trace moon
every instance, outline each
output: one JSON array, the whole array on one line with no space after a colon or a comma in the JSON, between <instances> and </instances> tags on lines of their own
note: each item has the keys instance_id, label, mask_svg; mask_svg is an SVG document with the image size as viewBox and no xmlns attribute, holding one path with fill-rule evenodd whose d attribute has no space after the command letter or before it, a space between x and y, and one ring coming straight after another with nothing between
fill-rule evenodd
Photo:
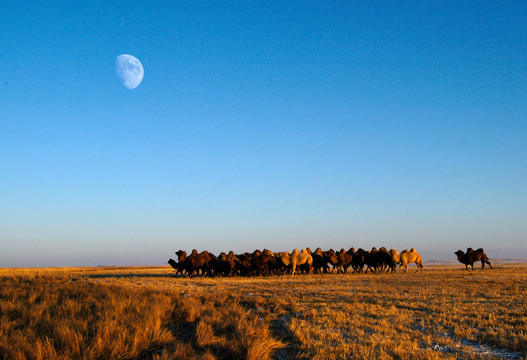
<instances>
[{"instance_id":1,"label":"moon","mask_svg":"<svg viewBox=\"0 0 527 360\"><path fill-rule=\"evenodd\" d=\"M140 61L135 57L131 55L127 54L123 54L116 57L115 62L115 70L118 78L121 84L125 87L129 89L134 89L142 82L144 74L144 70L142 65Z\"/></svg>"}]
</instances>

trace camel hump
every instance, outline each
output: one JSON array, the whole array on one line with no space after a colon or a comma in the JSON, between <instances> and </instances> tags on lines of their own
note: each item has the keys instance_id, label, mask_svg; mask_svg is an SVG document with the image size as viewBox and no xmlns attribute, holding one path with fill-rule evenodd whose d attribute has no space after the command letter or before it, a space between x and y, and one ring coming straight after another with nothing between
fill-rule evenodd
<instances>
[{"instance_id":1,"label":"camel hump","mask_svg":"<svg viewBox=\"0 0 527 360\"><path fill-rule=\"evenodd\" d=\"M411 248L410 251L411 252L416 252L415 248Z\"/></svg>"},{"instance_id":2,"label":"camel hump","mask_svg":"<svg viewBox=\"0 0 527 360\"><path fill-rule=\"evenodd\" d=\"M477 248L477 252L479 252L483 253L484 252L483 248L479 248L478 250Z\"/></svg>"}]
</instances>

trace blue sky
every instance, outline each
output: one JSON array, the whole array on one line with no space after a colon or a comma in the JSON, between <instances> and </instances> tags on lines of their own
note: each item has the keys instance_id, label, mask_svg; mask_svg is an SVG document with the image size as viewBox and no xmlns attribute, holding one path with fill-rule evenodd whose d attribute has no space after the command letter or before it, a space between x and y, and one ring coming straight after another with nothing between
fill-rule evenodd
<instances>
[{"instance_id":1,"label":"blue sky","mask_svg":"<svg viewBox=\"0 0 527 360\"><path fill-rule=\"evenodd\" d=\"M426 260L454 258L454 250L483 246L490 257L527 257L527 6L525 2L463 1L447 3L370 1L356 2L263 1L259 2L99 1L71 2L38 1L2 4L0 14L0 248L0 266L58 266L163 264L177 249L245 252L266 247L276 251L307 247L336 248L384 246L401 250L415 246ZM114 60L119 54L131 54L143 62L144 80L134 91L121 86L115 73Z\"/></svg>"}]
</instances>

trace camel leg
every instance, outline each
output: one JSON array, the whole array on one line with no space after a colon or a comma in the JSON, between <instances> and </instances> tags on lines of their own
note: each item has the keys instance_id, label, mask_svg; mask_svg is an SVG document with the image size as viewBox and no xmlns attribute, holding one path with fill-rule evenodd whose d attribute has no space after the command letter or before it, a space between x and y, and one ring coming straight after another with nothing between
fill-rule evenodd
<instances>
[{"instance_id":1,"label":"camel leg","mask_svg":"<svg viewBox=\"0 0 527 360\"><path fill-rule=\"evenodd\" d=\"M489 260L486 261L486 262L489 266L492 270L492 266Z\"/></svg>"}]
</instances>

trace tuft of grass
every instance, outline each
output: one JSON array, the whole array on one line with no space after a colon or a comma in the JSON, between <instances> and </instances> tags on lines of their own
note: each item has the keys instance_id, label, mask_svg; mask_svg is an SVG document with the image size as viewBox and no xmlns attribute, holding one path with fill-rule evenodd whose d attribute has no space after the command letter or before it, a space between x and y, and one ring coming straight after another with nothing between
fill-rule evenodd
<instances>
[{"instance_id":1,"label":"tuft of grass","mask_svg":"<svg viewBox=\"0 0 527 360\"><path fill-rule=\"evenodd\" d=\"M270 358L273 351L282 344L274 339L264 323L257 320L256 315L248 313L234 298L215 294L203 294L198 297L185 296L173 290L131 286L115 283L106 283L60 272L48 274L30 275L23 271L18 275L16 271L10 274L3 273L0 277L0 359L189 359ZM262 349L261 344L270 344L270 349Z\"/></svg>"}]
</instances>

